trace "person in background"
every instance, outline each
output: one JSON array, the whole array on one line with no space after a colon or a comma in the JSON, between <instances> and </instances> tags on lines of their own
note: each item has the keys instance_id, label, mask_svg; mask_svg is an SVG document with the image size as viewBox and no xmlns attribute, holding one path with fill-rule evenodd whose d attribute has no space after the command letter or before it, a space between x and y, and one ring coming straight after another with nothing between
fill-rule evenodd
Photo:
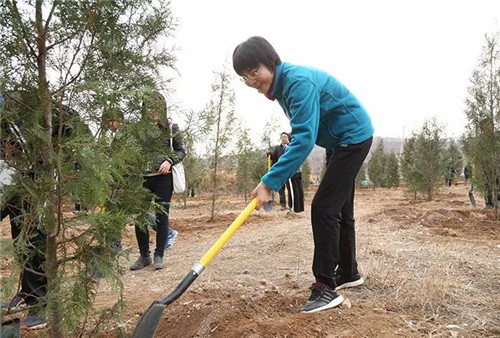
<instances>
[{"instance_id":1,"label":"person in background","mask_svg":"<svg viewBox=\"0 0 500 338\"><path fill-rule=\"evenodd\" d=\"M21 287L8 304L2 304L2 308L12 311L28 307L28 314L20 323L21 328L28 329L38 329L46 326L45 314L47 290L47 279L45 273L45 250L47 235L40 221L40 215L37 211L32 194L26 191L25 187L33 183L36 173L34 168L42 162L41 157L33 149L29 136L31 131L39 122L33 112L40 103L38 95L27 92L8 92L0 95L1 138L0 157L2 161L2 176L7 172L12 177L2 185L1 204L1 220L8 216L10 220L12 238L16 255L22 265L21 280ZM77 112L62 104L63 121L62 132L63 137L71 136L76 121L81 122ZM60 109L58 104L53 103L52 113L54 121L58 121ZM57 138L59 128L55 127L52 137Z\"/></svg>"},{"instance_id":2,"label":"person in background","mask_svg":"<svg viewBox=\"0 0 500 338\"><path fill-rule=\"evenodd\" d=\"M164 210L157 210L155 215L156 229L156 246L153 260L151 259L149 247L149 232L147 228L135 225L135 232L140 252L140 255L136 262L131 265L130 270L139 270L153 263L154 269L162 269L164 251L167 244L169 225L169 208L173 191L173 184L171 166L181 162L185 156L186 152L178 125L174 123L170 125L167 121L166 101L162 94L156 93L149 97L145 98L143 104L143 119L140 123L145 123L148 127L146 135L142 135L144 148L147 153L148 161L145 169L143 186L154 194L156 203L161 205ZM172 136L172 145L173 151L171 149L170 140Z\"/></svg>"},{"instance_id":3,"label":"person in background","mask_svg":"<svg viewBox=\"0 0 500 338\"><path fill-rule=\"evenodd\" d=\"M311 204L311 218L314 242L313 271L315 281L311 287L311 295L300 311L307 313L320 311L336 307L342 303L343 297L336 291L343 288L361 285L364 281L359 273L356 258L354 218L354 196L355 178L372 144L373 127L369 115L359 101L347 88L331 75L318 69L283 62L271 44L264 37L254 36L235 47L233 54L233 68L247 86L253 88L270 100L277 101L290 121L293 138L286 151L264 176L251 194L257 199L257 209L272 198L271 190L277 191L301 166L316 144L327 149L333 149L333 153L325 173Z\"/></svg>"},{"instance_id":4,"label":"person in background","mask_svg":"<svg viewBox=\"0 0 500 338\"><path fill-rule=\"evenodd\" d=\"M451 187L453 183L455 176L456 171L452 163L451 165L451 162L447 168L447 169L445 177L446 182L446 186Z\"/></svg>"},{"instance_id":5,"label":"person in background","mask_svg":"<svg viewBox=\"0 0 500 338\"><path fill-rule=\"evenodd\" d=\"M287 180L286 184L288 192L288 201L290 210L294 212L299 213L304 211L304 192L302 182L302 168L300 167L293 176ZM287 134L290 141L291 141L292 137L288 134Z\"/></svg>"},{"instance_id":6,"label":"person in background","mask_svg":"<svg viewBox=\"0 0 500 338\"><path fill-rule=\"evenodd\" d=\"M281 144L274 147L271 153L270 149L267 154L271 157L271 166L275 164L278 160L284 153L287 147L290 142L290 138L288 132L282 132L280 135ZM289 186L285 184L278 190L279 196L279 202L282 210L287 210L287 203L285 191L285 187L286 185L290 196ZM290 203L289 199L289 208L291 208Z\"/></svg>"},{"instance_id":7,"label":"person in background","mask_svg":"<svg viewBox=\"0 0 500 338\"><path fill-rule=\"evenodd\" d=\"M472 166L470 162L468 162L465 166L463 171L464 175L465 182L464 182L466 185L471 177L472 173Z\"/></svg>"}]
</instances>

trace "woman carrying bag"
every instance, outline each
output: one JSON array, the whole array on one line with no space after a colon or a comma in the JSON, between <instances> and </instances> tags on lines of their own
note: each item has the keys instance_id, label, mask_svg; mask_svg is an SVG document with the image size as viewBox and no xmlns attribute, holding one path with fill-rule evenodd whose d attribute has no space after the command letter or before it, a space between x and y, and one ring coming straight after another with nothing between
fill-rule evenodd
<instances>
[{"instance_id":1,"label":"woman carrying bag","mask_svg":"<svg viewBox=\"0 0 500 338\"><path fill-rule=\"evenodd\" d=\"M156 244L153 261L149 247L149 230L136 225L135 232L140 252L140 256L135 263L131 265L130 270L139 270L153 263L155 269L163 269L163 257L169 231L169 208L173 191L172 166L181 162L186 157L186 152L178 124L169 124L167 118L166 101L162 94L156 93L145 99L143 105L143 118L141 122L147 125L147 132L143 135L145 143L148 147L148 159L145 170L143 187L154 193L156 204L160 204L163 210L156 210Z\"/></svg>"}]
</instances>

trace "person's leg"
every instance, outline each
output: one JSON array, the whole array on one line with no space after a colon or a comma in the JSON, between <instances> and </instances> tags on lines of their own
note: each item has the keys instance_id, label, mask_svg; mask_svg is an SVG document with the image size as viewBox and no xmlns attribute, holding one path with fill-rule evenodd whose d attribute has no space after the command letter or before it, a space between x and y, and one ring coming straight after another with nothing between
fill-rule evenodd
<instances>
[{"instance_id":1,"label":"person's leg","mask_svg":"<svg viewBox=\"0 0 500 338\"><path fill-rule=\"evenodd\" d=\"M135 233L140 253L140 257L137 260L130 268L132 270L138 270L143 268L146 266L151 264L151 260L149 246L149 230L147 224L144 230L139 225L135 224ZM152 177L145 177L145 180L143 184L143 187L151 191Z\"/></svg>"},{"instance_id":2,"label":"person's leg","mask_svg":"<svg viewBox=\"0 0 500 338\"><path fill-rule=\"evenodd\" d=\"M293 210L295 201L295 198L293 184L291 179L288 179L285 184L287 189L288 195L288 206L289 210Z\"/></svg>"},{"instance_id":3,"label":"person's leg","mask_svg":"<svg viewBox=\"0 0 500 338\"><path fill-rule=\"evenodd\" d=\"M302 183L302 172L298 172L293 175L291 179L293 194L293 211L297 213L300 212L304 211L304 193Z\"/></svg>"},{"instance_id":4,"label":"person's leg","mask_svg":"<svg viewBox=\"0 0 500 338\"><path fill-rule=\"evenodd\" d=\"M36 227L32 227L25 236L27 239L27 252L19 256L23 267L21 282L21 289L19 294L27 305L36 305L41 301L45 301L47 280L45 276L45 272L42 268L45 263L45 248L46 236L41 230ZM10 219L12 240L16 240L19 236L23 234L23 211L20 207L20 199L16 198L6 203L5 212L2 213L2 217L7 213Z\"/></svg>"},{"instance_id":5,"label":"person's leg","mask_svg":"<svg viewBox=\"0 0 500 338\"><path fill-rule=\"evenodd\" d=\"M46 235L37 228L32 231L33 233L29 235L30 241L29 239L30 252L25 262L25 268L23 271L21 292L28 295L25 299L28 305L36 305L40 300L44 301L46 294L47 278L46 280L45 272L42 268L45 263L45 251Z\"/></svg>"},{"instance_id":6,"label":"person's leg","mask_svg":"<svg viewBox=\"0 0 500 338\"><path fill-rule=\"evenodd\" d=\"M357 145L342 146L335 149L328 167L317 191L313 199L311 207L311 218L313 230L313 235L315 247L313 261L313 272L317 282L323 283L335 289L336 285L334 276L336 267L340 261L340 234L341 212L344 205L351 196L354 180L370 148L372 141L372 137L366 141Z\"/></svg>"},{"instance_id":7,"label":"person's leg","mask_svg":"<svg viewBox=\"0 0 500 338\"><path fill-rule=\"evenodd\" d=\"M163 257L169 229L169 216L168 218L170 204L173 191L173 185L172 174L154 176L154 180L152 186L152 192L159 198L156 202L161 204L164 208L164 212L156 212L156 219L157 229L156 238L156 247L154 253L154 257Z\"/></svg>"},{"instance_id":8,"label":"person's leg","mask_svg":"<svg viewBox=\"0 0 500 338\"><path fill-rule=\"evenodd\" d=\"M364 280L359 273L356 258L355 222L354 215L354 203L355 185L353 181L351 193L341 211L340 234L339 246L340 258L338 269L336 273L335 279L338 290L345 288L358 286L363 284Z\"/></svg>"}]
</instances>

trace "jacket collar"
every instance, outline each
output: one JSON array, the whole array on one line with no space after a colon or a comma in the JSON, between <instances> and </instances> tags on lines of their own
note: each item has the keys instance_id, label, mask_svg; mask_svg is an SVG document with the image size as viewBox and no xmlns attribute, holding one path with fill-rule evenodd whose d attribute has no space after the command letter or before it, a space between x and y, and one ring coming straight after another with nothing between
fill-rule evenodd
<instances>
[{"instance_id":1,"label":"jacket collar","mask_svg":"<svg viewBox=\"0 0 500 338\"><path fill-rule=\"evenodd\" d=\"M282 64L277 65L275 71L274 78L273 87L270 94L265 96L269 97L270 95L271 96L273 100L275 98L280 99L282 96L283 85L282 81L283 73L283 67L284 63L280 63Z\"/></svg>"}]
</instances>

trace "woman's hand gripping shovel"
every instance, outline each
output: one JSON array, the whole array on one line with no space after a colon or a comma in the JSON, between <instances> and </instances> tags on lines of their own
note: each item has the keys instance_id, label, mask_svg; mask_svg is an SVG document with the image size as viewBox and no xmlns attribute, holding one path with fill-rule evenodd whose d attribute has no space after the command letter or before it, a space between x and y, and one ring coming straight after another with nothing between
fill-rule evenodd
<instances>
[{"instance_id":1,"label":"woman's hand gripping shovel","mask_svg":"<svg viewBox=\"0 0 500 338\"><path fill-rule=\"evenodd\" d=\"M275 202L274 201L274 191L272 191L272 199L269 201L263 204L262 207L265 212L269 212L272 211ZM268 153L267 158L267 165L268 171L270 170L271 166L271 157Z\"/></svg>"},{"instance_id":2,"label":"woman's hand gripping shovel","mask_svg":"<svg viewBox=\"0 0 500 338\"><path fill-rule=\"evenodd\" d=\"M133 338L151 338L153 337L164 310L170 304L180 297L208 265L213 258L231 237L235 232L246 220L256 207L257 203L257 199L255 197L212 246L197 263L194 264L190 271L182 280L172 292L165 297L157 300L150 306L142 316L133 333Z\"/></svg>"}]
</instances>

